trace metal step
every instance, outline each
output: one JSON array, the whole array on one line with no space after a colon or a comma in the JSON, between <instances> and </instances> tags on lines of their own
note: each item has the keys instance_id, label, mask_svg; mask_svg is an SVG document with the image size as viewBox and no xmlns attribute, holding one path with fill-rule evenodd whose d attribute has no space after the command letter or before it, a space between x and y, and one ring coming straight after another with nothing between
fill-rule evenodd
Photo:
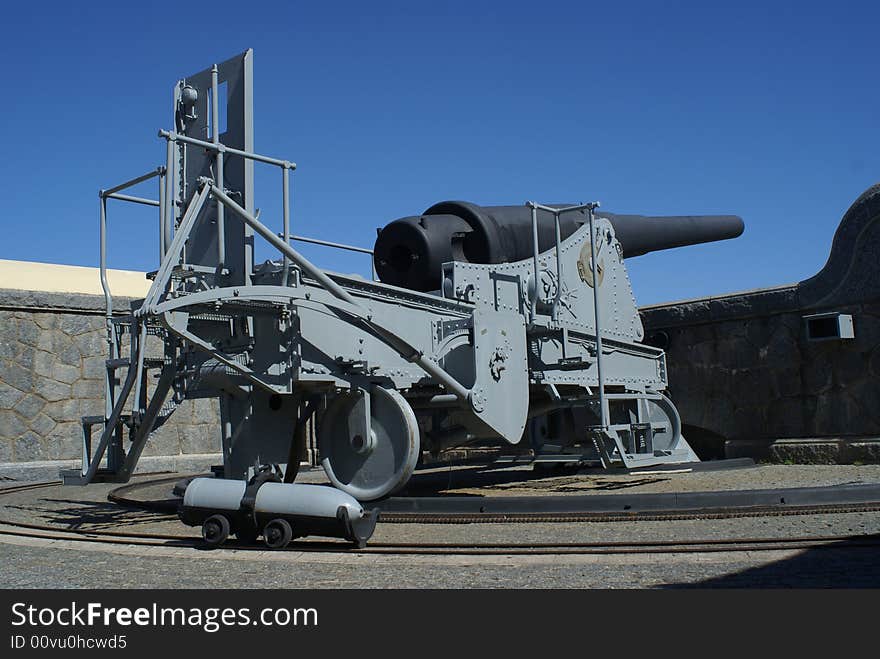
<instances>
[{"instance_id":1,"label":"metal step","mask_svg":"<svg viewBox=\"0 0 880 659\"><path fill-rule=\"evenodd\" d=\"M129 367L131 364L130 358L119 358L115 359L109 359L105 360L106 368L113 368L113 369L125 367ZM144 367L147 369L161 368L165 363L164 358L144 358Z\"/></svg>"},{"instance_id":2,"label":"metal step","mask_svg":"<svg viewBox=\"0 0 880 659\"><path fill-rule=\"evenodd\" d=\"M62 469L59 473L63 485L75 485L84 486L90 483L100 482L113 483L122 483L127 481L111 470L105 468L101 468L95 473L94 478L90 481L86 481L80 469Z\"/></svg>"}]
</instances>

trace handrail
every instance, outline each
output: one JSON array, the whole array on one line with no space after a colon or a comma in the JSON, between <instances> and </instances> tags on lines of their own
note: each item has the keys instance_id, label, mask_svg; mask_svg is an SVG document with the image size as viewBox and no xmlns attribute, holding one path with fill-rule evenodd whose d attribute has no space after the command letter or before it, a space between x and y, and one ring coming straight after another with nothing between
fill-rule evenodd
<instances>
[{"instance_id":1,"label":"handrail","mask_svg":"<svg viewBox=\"0 0 880 659\"><path fill-rule=\"evenodd\" d=\"M551 309L551 317L555 322L558 318L558 307L561 301L562 271L560 218L561 214L587 209L594 209L600 206L598 202L585 203L566 207L553 207L530 201L526 201L525 205L531 208L533 243L533 264L535 283L535 287L531 297L530 318L530 323L534 323L538 296L538 260L539 250L537 216L537 211L541 210L551 213L554 217L556 261L557 289Z\"/></svg>"},{"instance_id":2,"label":"handrail","mask_svg":"<svg viewBox=\"0 0 880 659\"><path fill-rule=\"evenodd\" d=\"M356 252L368 254L372 255L374 252L370 249L352 245L308 237L293 235L292 234L291 239L297 241L309 243Z\"/></svg>"},{"instance_id":3,"label":"handrail","mask_svg":"<svg viewBox=\"0 0 880 659\"><path fill-rule=\"evenodd\" d=\"M608 417L606 396L604 390L604 378L602 366L602 344L599 296L599 283L597 265L595 224L594 210L600 206L599 202L591 202L565 207L551 207L527 200L526 205L531 208L532 222L533 247L534 289L531 296L530 323L535 323L539 281L538 268L539 245L538 240L537 211L542 210L553 214L554 218L556 260L557 272L557 288L551 311L551 317L555 322L558 318L558 307L561 301L562 273L560 223L560 214L587 209L590 234L591 267L596 345L597 354L596 358L601 428L608 429Z\"/></svg>"},{"instance_id":4,"label":"handrail","mask_svg":"<svg viewBox=\"0 0 880 659\"><path fill-rule=\"evenodd\" d=\"M105 315L109 330L113 312L112 297L107 277L106 249L107 227L107 199L113 199L154 206L161 206L161 202L128 195L119 194L121 191L156 177L164 177L167 171L165 167L160 166L153 170L108 189L99 189L100 209L100 251L99 260L100 278L102 289L105 299ZM111 340L108 332L108 341Z\"/></svg>"},{"instance_id":5,"label":"handrail","mask_svg":"<svg viewBox=\"0 0 880 659\"><path fill-rule=\"evenodd\" d=\"M233 148L223 144L204 141L171 131L163 130L159 130L158 136L169 140L202 147L208 150L215 151L221 151L253 160L273 165L287 169L295 170L297 166L295 163Z\"/></svg>"},{"instance_id":6,"label":"handrail","mask_svg":"<svg viewBox=\"0 0 880 659\"><path fill-rule=\"evenodd\" d=\"M134 178L107 190L101 190L100 192L101 196L109 196L116 193L150 179L163 174L166 168L160 166L154 170L138 177Z\"/></svg>"},{"instance_id":7,"label":"handrail","mask_svg":"<svg viewBox=\"0 0 880 659\"><path fill-rule=\"evenodd\" d=\"M283 201L283 228L285 241L289 241L290 227L289 172L296 169L296 164L289 161L273 158L227 146L219 141L218 70L216 64L212 69L212 102L211 106L212 118L211 124L212 132L212 141L208 142L177 133L160 129L158 135L167 140L167 159L170 167L172 162L173 146L177 142L201 147L215 153L215 182L218 188L224 190L224 157L226 153L280 167L282 171ZM222 272L225 266L226 257L225 250L225 213L223 204L218 204L216 220L218 271ZM287 285L289 265L285 255L282 279L282 285ZM171 222L166 211L165 218L165 234L169 232ZM169 199L173 189L169 183L169 191L166 195ZM170 244L170 239L166 237L166 244Z\"/></svg>"},{"instance_id":8,"label":"handrail","mask_svg":"<svg viewBox=\"0 0 880 659\"><path fill-rule=\"evenodd\" d=\"M116 193L106 195L107 198L130 202L145 205L157 207L161 207L162 202L160 201L134 196Z\"/></svg>"},{"instance_id":9,"label":"handrail","mask_svg":"<svg viewBox=\"0 0 880 659\"><path fill-rule=\"evenodd\" d=\"M370 249L362 247L329 241L321 239L295 235L290 235L286 243L290 240L312 244L349 251L366 254L373 256L374 251ZM371 257L371 277L374 282L376 277L375 265Z\"/></svg>"}]
</instances>

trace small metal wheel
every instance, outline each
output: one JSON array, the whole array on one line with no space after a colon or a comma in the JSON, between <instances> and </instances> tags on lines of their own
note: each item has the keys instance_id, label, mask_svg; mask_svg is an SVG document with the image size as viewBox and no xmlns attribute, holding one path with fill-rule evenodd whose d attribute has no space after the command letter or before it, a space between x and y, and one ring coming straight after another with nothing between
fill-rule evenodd
<instances>
[{"instance_id":1,"label":"small metal wheel","mask_svg":"<svg viewBox=\"0 0 880 659\"><path fill-rule=\"evenodd\" d=\"M388 495L402 487L410 478L420 455L419 430L414 412L402 395L395 390L374 386L370 396L370 436L352 435L350 430L359 411L363 414L363 408L358 406L363 397L354 393L344 393L333 398L322 418L318 433L319 452L322 457L322 466L333 485L361 501L371 501Z\"/></svg>"},{"instance_id":2,"label":"small metal wheel","mask_svg":"<svg viewBox=\"0 0 880 659\"><path fill-rule=\"evenodd\" d=\"M230 524L228 519L224 515L216 514L207 518L202 525L202 536L207 545L211 547L217 547L224 543L228 537L230 532Z\"/></svg>"},{"instance_id":3,"label":"small metal wheel","mask_svg":"<svg viewBox=\"0 0 880 659\"><path fill-rule=\"evenodd\" d=\"M281 549L287 546L293 538L293 532L291 526L286 520L280 518L274 519L267 523L263 531L264 540L267 547L271 549Z\"/></svg>"}]
</instances>

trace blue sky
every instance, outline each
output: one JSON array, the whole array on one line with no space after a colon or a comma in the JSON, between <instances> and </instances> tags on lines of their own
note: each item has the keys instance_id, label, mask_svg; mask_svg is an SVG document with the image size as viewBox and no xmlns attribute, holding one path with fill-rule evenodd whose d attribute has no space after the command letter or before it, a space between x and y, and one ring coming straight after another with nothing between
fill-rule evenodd
<instances>
[{"instance_id":1,"label":"blue sky","mask_svg":"<svg viewBox=\"0 0 880 659\"><path fill-rule=\"evenodd\" d=\"M880 178L877 3L743 2L417 2L413 2L13 3L5 7L0 32L0 54L4 63L0 173L4 200L2 258L93 265L97 263L97 191L161 164L165 154L156 129L171 126L171 89L174 81L252 46L255 50L256 147L260 152L294 160L294 232L371 247L376 227L449 198L488 204L600 200L609 212L658 214L738 213L745 219L746 233L737 240L657 253L627 261L637 298L643 304L793 282L816 273L824 263L842 213L863 190ZM151 210L111 207L111 267L148 270L157 267L157 226ZM263 220L280 228L278 173L269 169L257 176L257 201ZM302 250L328 269L370 272L363 256L345 258L319 248Z\"/></svg>"}]
</instances>

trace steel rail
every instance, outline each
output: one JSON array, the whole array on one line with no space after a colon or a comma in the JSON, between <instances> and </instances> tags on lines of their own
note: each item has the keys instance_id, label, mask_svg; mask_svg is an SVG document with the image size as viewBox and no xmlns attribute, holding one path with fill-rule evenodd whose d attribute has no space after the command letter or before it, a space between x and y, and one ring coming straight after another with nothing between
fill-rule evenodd
<instances>
[{"instance_id":1,"label":"steel rail","mask_svg":"<svg viewBox=\"0 0 880 659\"><path fill-rule=\"evenodd\" d=\"M428 555L511 555L669 554L772 551L821 548L842 549L865 548L875 550L880 546L880 539L876 535L857 536L842 536L734 538L672 541L623 541L592 543L372 543L364 549L357 549L344 542L304 541L290 545L289 551L325 553L336 552L367 554ZM195 536L98 530L64 529L50 526L5 520L0 520L0 536L25 537L59 541L74 541L101 544L120 544L152 547L199 548L204 544ZM232 540L226 547L240 551L265 551L262 546Z\"/></svg>"},{"instance_id":2,"label":"steel rail","mask_svg":"<svg viewBox=\"0 0 880 659\"><path fill-rule=\"evenodd\" d=\"M449 510L428 512L423 511L381 510L383 501L372 505L380 510L380 521L388 523L444 524L495 523L570 523L648 521L662 521L764 517L776 517L880 511L880 501L855 501L849 500L816 503L737 506L725 506L717 505L676 509L672 506L663 509L602 511L545 509L525 512L510 511L504 512L493 511L483 512ZM108 494L108 500L123 506L161 512L173 512L176 508L171 499L158 502L146 501L126 496L140 488L183 480L182 476L148 483L130 483L117 488ZM522 500L528 499L538 504L552 501L545 496L517 497ZM483 507L489 507L498 499L490 497ZM414 501L417 499L401 497L398 502ZM575 503L576 497L566 497ZM474 501L468 497L469 504Z\"/></svg>"},{"instance_id":3,"label":"steel rail","mask_svg":"<svg viewBox=\"0 0 880 659\"><path fill-rule=\"evenodd\" d=\"M387 555L545 555L610 554L662 554L772 551L819 548L838 549L880 548L880 538L876 535L833 535L828 536L756 537L677 540L532 543L402 543L376 542L359 551L342 542L314 541L296 542L289 550L298 552L338 552ZM0 518L0 536L26 537L59 541L76 541L103 544L119 544L154 547L195 548L203 545L198 538L183 535L102 530L98 529L68 529ZM27 484L0 489L0 497L20 492L57 486L61 482L51 482ZM169 478L127 485L113 492L136 486L154 485L180 480L178 475ZM229 543L228 548L243 551L263 551L263 547L236 542ZM823 512L841 512L841 506L822 506ZM792 514L791 510L780 514Z\"/></svg>"}]
</instances>

